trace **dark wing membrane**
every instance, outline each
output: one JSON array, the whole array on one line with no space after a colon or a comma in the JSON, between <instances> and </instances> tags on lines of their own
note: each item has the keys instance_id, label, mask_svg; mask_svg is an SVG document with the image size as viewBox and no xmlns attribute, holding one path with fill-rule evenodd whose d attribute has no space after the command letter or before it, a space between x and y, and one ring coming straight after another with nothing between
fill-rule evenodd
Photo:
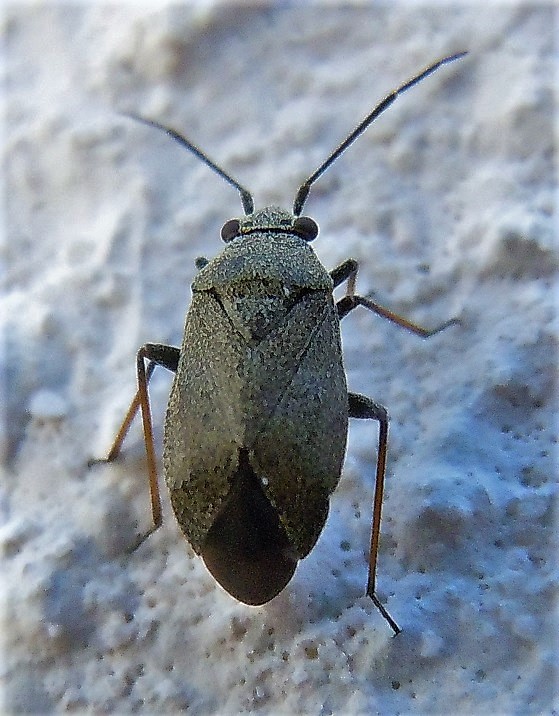
<instances>
[{"instance_id":1,"label":"dark wing membrane","mask_svg":"<svg viewBox=\"0 0 559 716\"><path fill-rule=\"evenodd\" d=\"M290 580L295 570L298 560L292 549L284 529L275 510L263 492L262 485L251 468L246 450L241 450L238 468L227 500L208 533L201 553L207 567L217 581L235 598L247 604L256 605L265 603L278 594Z\"/></svg>"}]
</instances>

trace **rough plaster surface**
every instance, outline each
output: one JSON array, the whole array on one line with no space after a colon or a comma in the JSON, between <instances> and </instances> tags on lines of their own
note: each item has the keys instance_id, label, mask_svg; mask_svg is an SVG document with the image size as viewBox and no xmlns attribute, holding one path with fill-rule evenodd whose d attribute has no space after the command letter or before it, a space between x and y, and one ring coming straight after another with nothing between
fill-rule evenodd
<instances>
[{"instance_id":1,"label":"rough plaster surface","mask_svg":"<svg viewBox=\"0 0 559 716\"><path fill-rule=\"evenodd\" d=\"M4 10L6 133L4 285L2 300L6 466L1 487L3 713L52 711L238 713L524 714L552 712L556 695L556 556L553 548L557 426L554 207L553 182L553 6L533 3L348 5L322 4L73 5L16 3ZM400 98L314 187L305 209L322 227L314 249L329 269L350 255L361 261L358 289L426 326L460 315L462 323L425 342L364 311L344 319L343 338L350 387L386 404L391 416L391 439L379 571L379 594L404 629L396 639L364 594L377 426L353 424L345 467L322 538L283 593L266 606L252 609L236 602L218 587L181 537L164 494L165 525L132 555L126 551L150 519L141 429L135 424L120 463L87 470L87 459L105 453L135 388L134 351L145 341L179 343L196 256L217 254L221 224L242 211L237 193L165 136L119 116L118 111L135 111L182 130L253 191L258 206L275 203L290 207L297 186L381 97L438 57L465 48L470 57L444 69ZM152 389L158 444L170 377L162 369Z\"/></svg>"}]
</instances>

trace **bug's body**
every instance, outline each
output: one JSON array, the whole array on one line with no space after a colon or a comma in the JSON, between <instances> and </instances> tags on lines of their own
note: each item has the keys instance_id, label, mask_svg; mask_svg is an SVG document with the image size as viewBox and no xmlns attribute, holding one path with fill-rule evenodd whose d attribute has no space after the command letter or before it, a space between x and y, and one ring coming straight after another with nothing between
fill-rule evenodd
<instances>
[{"instance_id":1,"label":"bug's body","mask_svg":"<svg viewBox=\"0 0 559 716\"><path fill-rule=\"evenodd\" d=\"M288 230L294 216L272 207L241 219L241 226L251 225L251 231L229 243L221 254L200 270L192 285L193 298L186 320L183 343L167 410L164 444L164 469L173 507L182 530L197 553L201 554L211 572L227 591L245 603L260 604L274 597L291 578L298 560L306 556L316 542L328 514L328 497L338 484L345 451L348 415L348 396L340 346L339 321L332 295L333 282L307 242ZM281 221L288 222L285 233L277 232Z\"/></svg>"},{"instance_id":2,"label":"bug's body","mask_svg":"<svg viewBox=\"0 0 559 716\"><path fill-rule=\"evenodd\" d=\"M339 481L346 446L348 417L377 420L379 431L367 593L396 633L400 630L376 596L375 583L388 435L388 418L385 408L370 398L347 392L340 342L339 320L360 305L425 338L456 322L454 318L431 330L423 328L354 292L358 263L349 258L328 274L308 244L319 234L315 221L300 215L312 184L397 97L442 66L465 55L460 53L439 60L390 94L379 103L298 189L291 214L274 206L255 212L251 194L181 134L153 121L131 116L170 135L239 191L246 216L226 222L221 233L228 246L212 261L203 260L192 286L192 302L187 315L182 348L148 343L137 354L138 390L106 460L115 460L136 412L142 411L154 529L162 522L148 390L148 383L156 364L175 372L165 423L163 463L172 506L183 533L218 582L235 598L248 604L263 604L278 594L290 580L299 561L311 551L327 519L330 496ZM332 290L347 280L347 295L335 304Z\"/></svg>"}]
</instances>

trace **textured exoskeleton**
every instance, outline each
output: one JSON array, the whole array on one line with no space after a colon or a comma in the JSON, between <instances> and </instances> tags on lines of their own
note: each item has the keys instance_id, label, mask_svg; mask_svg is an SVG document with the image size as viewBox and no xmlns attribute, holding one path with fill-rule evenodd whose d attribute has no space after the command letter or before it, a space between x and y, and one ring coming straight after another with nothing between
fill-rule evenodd
<instances>
[{"instance_id":1,"label":"textured exoskeleton","mask_svg":"<svg viewBox=\"0 0 559 716\"><path fill-rule=\"evenodd\" d=\"M275 596L291 578L298 560L306 556L318 538L328 515L328 498L338 483L345 451L348 414L348 396L340 346L339 321L332 295L333 281L309 245L292 226L297 218L272 206L240 220L239 236L229 243L221 254L202 268L192 284L192 300L185 323L184 338L166 415L164 439L164 470L174 512L187 539L225 589L242 602L260 605Z\"/></svg>"}]
</instances>

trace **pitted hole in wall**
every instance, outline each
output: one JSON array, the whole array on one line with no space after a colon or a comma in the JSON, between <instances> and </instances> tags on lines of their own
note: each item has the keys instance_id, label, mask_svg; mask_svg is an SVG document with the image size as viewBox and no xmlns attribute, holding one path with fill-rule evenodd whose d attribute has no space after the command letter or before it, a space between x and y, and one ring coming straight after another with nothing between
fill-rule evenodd
<instances>
[{"instance_id":1,"label":"pitted hole in wall","mask_svg":"<svg viewBox=\"0 0 559 716\"><path fill-rule=\"evenodd\" d=\"M342 540L340 543L340 550L345 556L340 558L337 563L341 565L341 567L334 567L330 570L330 574L337 580L343 572L347 572L351 567L354 558L348 558L346 553L351 552L352 548L350 540Z\"/></svg>"},{"instance_id":2,"label":"pitted hole in wall","mask_svg":"<svg viewBox=\"0 0 559 716\"><path fill-rule=\"evenodd\" d=\"M275 651L275 639L273 638L275 631L272 627L268 629L268 636L270 637L269 641L267 645L267 650L271 652Z\"/></svg>"},{"instance_id":3,"label":"pitted hole in wall","mask_svg":"<svg viewBox=\"0 0 559 716\"><path fill-rule=\"evenodd\" d=\"M520 484L526 487L533 488L541 487L548 482L548 475L533 465L526 465L520 469Z\"/></svg>"},{"instance_id":4,"label":"pitted hole in wall","mask_svg":"<svg viewBox=\"0 0 559 716\"><path fill-rule=\"evenodd\" d=\"M135 680L131 674L127 673L124 676L124 686L121 692L122 695L126 697L130 696L135 683Z\"/></svg>"},{"instance_id":5,"label":"pitted hole in wall","mask_svg":"<svg viewBox=\"0 0 559 716\"><path fill-rule=\"evenodd\" d=\"M263 627L261 633L256 638L251 649L250 648L247 654L248 660L252 663L258 663L261 657L270 652L274 652L276 648L275 639L275 631L273 627L265 628Z\"/></svg>"},{"instance_id":6,"label":"pitted hole in wall","mask_svg":"<svg viewBox=\"0 0 559 716\"><path fill-rule=\"evenodd\" d=\"M487 676L486 672L482 669L478 669L475 673L474 676L474 680L478 682L484 681L485 680Z\"/></svg>"},{"instance_id":7,"label":"pitted hole in wall","mask_svg":"<svg viewBox=\"0 0 559 716\"><path fill-rule=\"evenodd\" d=\"M303 650L305 657L309 660L314 660L318 659L319 655L319 649L317 644L312 640L307 640L302 643Z\"/></svg>"},{"instance_id":8,"label":"pitted hole in wall","mask_svg":"<svg viewBox=\"0 0 559 716\"><path fill-rule=\"evenodd\" d=\"M527 556L529 561L530 562L539 568L543 567L548 561L547 557L535 554L529 552Z\"/></svg>"},{"instance_id":9,"label":"pitted hole in wall","mask_svg":"<svg viewBox=\"0 0 559 716\"><path fill-rule=\"evenodd\" d=\"M257 684L252 691L253 704L257 706L261 706L271 698L271 694L266 685L261 684ZM265 682L271 675L271 669L265 669L257 677L258 681Z\"/></svg>"},{"instance_id":10,"label":"pitted hole in wall","mask_svg":"<svg viewBox=\"0 0 559 716\"><path fill-rule=\"evenodd\" d=\"M201 613L193 613L190 622L193 627L197 626L205 619L205 615Z\"/></svg>"},{"instance_id":11,"label":"pitted hole in wall","mask_svg":"<svg viewBox=\"0 0 559 716\"><path fill-rule=\"evenodd\" d=\"M65 696L65 698L61 700L61 708L64 712L73 713L82 713L87 710L87 703L85 697L79 695L75 695L71 694Z\"/></svg>"},{"instance_id":12,"label":"pitted hole in wall","mask_svg":"<svg viewBox=\"0 0 559 716\"><path fill-rule=\"evenodd\" d=\"M241 617L234 615L231 620L230 628L232 636L235 641L242 641L247 633L249 625L249 620L240 618Z\"/></svg>"}]
</instances>

